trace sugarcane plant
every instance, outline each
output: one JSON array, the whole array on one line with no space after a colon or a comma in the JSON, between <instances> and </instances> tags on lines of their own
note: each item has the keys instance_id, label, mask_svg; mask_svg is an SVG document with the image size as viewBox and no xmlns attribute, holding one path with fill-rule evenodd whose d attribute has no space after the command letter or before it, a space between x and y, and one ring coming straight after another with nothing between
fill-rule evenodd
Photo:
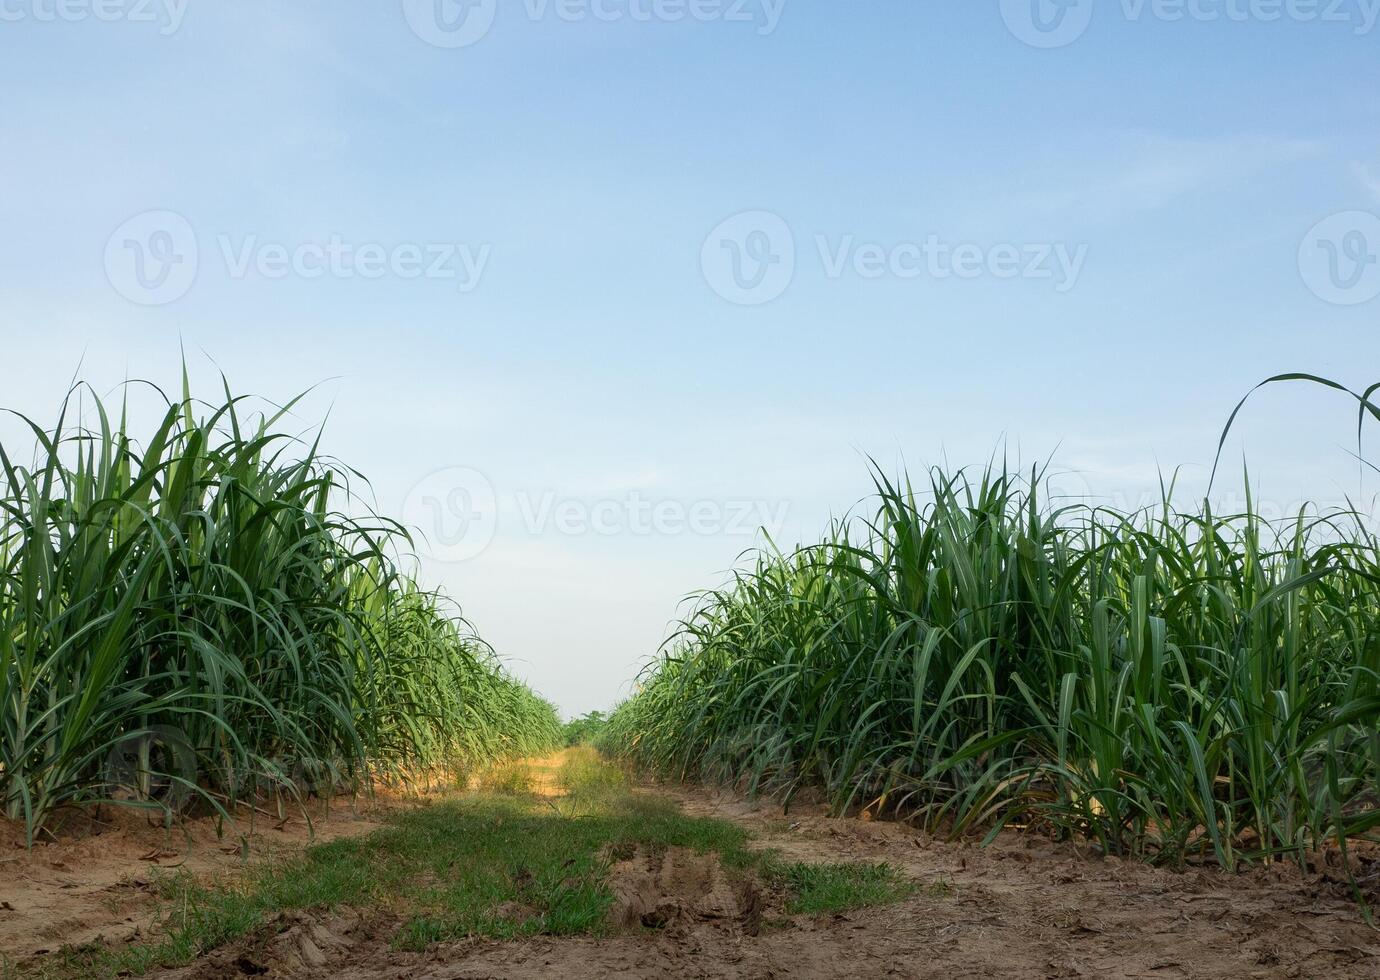
<instances>
[{"instance_id":1,"label":"sugarcane plant","mask_svg":"<svg viewBox=\"0 0 1380 980\"><path fill-rule=\"evenodd\" d=\"M216 402L194 400L184 373L181 398L161 397L162 417L140 443L131 434L124 398L117 419L90 388L74 387L51 428L21 416L36 448L30 466L0 447L0 807L32 836L65 806L111 798L120 787L139 805L200 800L223 811L267 782L292 788L324 779L353 786L427 770L477 765L504 754L537 751L557 743L561 731L553 707L504 671L495 656L443 596L423 590L401 568L411 540L404 527L367 509L352 489L363 477L320 453L320 429L305 439L280 430L298 401L256 412L226 386Z\"/></svg>"}]
</instances>

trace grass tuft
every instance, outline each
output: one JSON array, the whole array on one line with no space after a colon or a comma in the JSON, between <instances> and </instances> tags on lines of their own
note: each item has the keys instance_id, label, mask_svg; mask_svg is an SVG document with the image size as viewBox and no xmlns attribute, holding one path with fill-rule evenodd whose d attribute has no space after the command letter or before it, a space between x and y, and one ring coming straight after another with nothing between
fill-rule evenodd
<instances>
[{"instance_id":1,"label":"grass tuft","mask_svg":"<svg viewBox=\"0 0 1380 980\"><path fill-rule=\"evenodd\" d=\"M772 866L771 875L786 886L790 893L786 909L787 913L809 915L840 912L903 901L916 892L918 886L899 869L886 863L852 863L830 864L790 863Z\"/></svg>"}]
</instances>

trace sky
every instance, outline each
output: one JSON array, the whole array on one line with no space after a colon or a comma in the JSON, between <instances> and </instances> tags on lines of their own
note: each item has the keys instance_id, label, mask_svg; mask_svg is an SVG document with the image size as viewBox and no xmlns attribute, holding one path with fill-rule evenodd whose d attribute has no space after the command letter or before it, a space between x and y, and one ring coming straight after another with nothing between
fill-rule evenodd
<instances>
[{"instance_id":1,"label":"sky","mask_svg":"<svg viewBox=\"0 0 1380 980\"><path fill-rule=\"evenodd\" d=\"M1359 389L1380 376L1380 0L860 0L842 5L786 0L0 0L0 405L50 424L74 376L111 393L128 377L177 388L184 351L197 390L213 398L221 371L236 391L280 402L311 388L293 417L304 431L327 418L323 448L369 477L376 506L418 530L421 580L449 592L506 662L569 715L612 706L666 637L690 594L717 585L766 528L783 545L816 539L832 517L867 507L870 459L885 471L1048 461L1061 491L1121 505L1140 502L1176 467L1188 497L1204 491L1225 417L1253 384L1282 371L1314 371ZM1259 499L1276 510L1374 492L1357 476L1354 406L1319 389L1277 385L1248 404L1226 449L1229 477L1213 493L1238 493L1243 459ZM17 419L0 421L4 446L28 448Z\"/></svg>"}]
</instances>

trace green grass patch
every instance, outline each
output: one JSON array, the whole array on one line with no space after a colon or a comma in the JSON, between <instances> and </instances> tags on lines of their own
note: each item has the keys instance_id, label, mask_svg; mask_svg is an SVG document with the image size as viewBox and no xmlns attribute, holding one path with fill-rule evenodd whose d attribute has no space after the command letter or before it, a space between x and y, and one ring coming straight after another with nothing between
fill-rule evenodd
<instances>
[{"instance_id":1,"label":"green grass patch","mask_svg":"<svg viewBox=\"0 0 1380 980\"><path fill-rule=\"evenodd\" d=\"M786 911L791 914L818 914L840 912L903 901L915 892L916 884L897 867L883 863L850 863L828 864L790 863L773 866L773 876L786 885L789 895Z\"/></svg>"}]
</instances>

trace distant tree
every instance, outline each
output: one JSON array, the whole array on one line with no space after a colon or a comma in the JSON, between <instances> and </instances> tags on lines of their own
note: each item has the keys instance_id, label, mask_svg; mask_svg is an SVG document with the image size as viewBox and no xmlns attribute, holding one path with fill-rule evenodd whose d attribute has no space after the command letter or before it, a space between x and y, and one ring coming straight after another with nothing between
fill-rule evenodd
<instances>
[{"instance_id":1,"label":"distant tree","mask_svg":"<svg viewBox=\"0 0 1380 980\"><path fill-rule=\"evenodd\" d=\"M568 746L591 744L602 732L607 722L607 717L603 711L591 711L583 716L567 722L564 726L565 741Z\"/></svg>"}]
</instances>

